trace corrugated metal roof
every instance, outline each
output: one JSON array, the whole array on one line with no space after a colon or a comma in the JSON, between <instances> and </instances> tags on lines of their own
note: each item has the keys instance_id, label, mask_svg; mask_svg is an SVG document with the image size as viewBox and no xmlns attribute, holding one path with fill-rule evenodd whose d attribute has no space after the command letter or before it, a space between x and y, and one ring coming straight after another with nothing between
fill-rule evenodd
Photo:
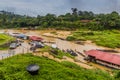
<instances>
[{"instance_id":1,"label":"corrugated metal roof","mask_svg":"<svg viewBox=\"0 0 120 80\"><path fill-rule=\"evenodd\" d=\"M35 36L30 36L29 38L32 40L39 41L43 40L43 38Z\"/></svg>"},{"instance_id":2,"label":"corrugated metal roof","mask_svg":"<svg viewBox=\"0 0 120 80\"><path fill-rule=\"evenodd\" d=\"M93 56L97 59L105 61L111 63L118 65L120 65L120 55L110 53L106 52L104 52L96 50L88 50L90 51L86 51L85 54L92 56Z\"/></svg>"},{"instance_id":3,"label":"corrugated metal roof","mask_svg":"<svg viewBox=\"0 0 120 80\"><path fill-rule=\"evenodd\" d=\"M16 36L21 37L28 37L24 34L19 34Z\"/></svg>"}]
</instances>

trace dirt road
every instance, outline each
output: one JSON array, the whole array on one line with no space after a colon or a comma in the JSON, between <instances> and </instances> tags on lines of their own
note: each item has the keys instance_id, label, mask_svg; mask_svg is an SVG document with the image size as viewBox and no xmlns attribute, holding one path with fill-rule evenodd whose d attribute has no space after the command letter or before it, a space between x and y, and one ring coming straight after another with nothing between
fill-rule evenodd
<instances>
[{"instance_id":1,"label":"dirt road","mask_svg":"<svg viewBox=\"0 0 120 80\"><path fill-rule=\"evenodd\" d=\"M64 32L65 31L57 32L57 36L56 34L51 34L52 31L44 31L46 32L42 31L25 31L24 30L24 34L29 35L34 35L43 37L45 41L50 42L54 42L52 43L47 43L47 45L51 46L52 44L56 44L59 49L63 50L64 48L64 50L69 49L73 49L71 50L77 51L81 53L84 53L84 50L88 51L86 50L97 49L107 49L104 47L96 46L96 45L89 43L85 43L84 45L76 44L72 42L67 41L56 38L58 37L65 38L71 33L66 31ZM90 69L92 67L86 64L82 63L81 62L85 62L84 57L80 55L79 55L76 57L77 61L80 61L79 63L74 61L74 60L67 58L66 59L66 60L77 64L83 67ZM29 47L30 46L26 43L24 43L23 46L20 47L15 50L16 54L21 53L26 53L28 51ZM21 30L9 30L7 31L11 33L16 32L20 32L21 33L22 32L23 33ZM52 59L60 61L61 61L63 60L59 60L55 58L52 58ZM51 55L48 55L49 59ZM49 37L46 37L47 36Z\"/></svg>"}]
</instances>

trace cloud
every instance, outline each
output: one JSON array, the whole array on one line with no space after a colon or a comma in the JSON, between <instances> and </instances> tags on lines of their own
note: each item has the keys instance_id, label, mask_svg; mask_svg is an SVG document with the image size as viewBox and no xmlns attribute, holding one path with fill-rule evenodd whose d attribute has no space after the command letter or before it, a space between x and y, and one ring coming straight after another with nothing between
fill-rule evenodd
<instances>
[{"instance_id":1,"label":"cloud","mask_svg":"<svg viewBox=\"0 0 120 80\"><path fill-rule=\"evenodd\" d=\"M66 12L70 12L72 7L75 7L79 9L77 10L85 10L92 11L96 13L100 13L104 12L105 13L110 12L115 10L116 11L120 12L119 8L120 6L120 1L118 0L89 0L91 1L85 0L0 0L1 1L0 4L0 10L5 10L10 11L21 14L30 15L34 16L39 14L40 15L44 15L48 13L59 14L57 15L61 14L65 14Z\"/></svg>"},{"instance_id":2,"label":"cloud","mask_svg":"<svg viewBox=\"0 0 120 80\"><path fill-rule=\"evenodd\" d=\"M118 10L119 8L118 3L120 3L120 1L118 0L88 0L90 1L86 0L69 0L69 2L71 6L72 7L76 7L80 10L85 10L92 11L96 13L103 13L101 12L106 13L111 12L115 10L116 11L120 11Z\"/></svg>"},{"instance_id":3,"label":"cloud","mask_svg":"<svg viewBox=\"0 0 120 80\"><path fill-rule=\"evenodd\" d=\"M12 10L14 7L15 12L19 13L17 12L19 12L23 14L28 14L29 15L30 14L31 16L31 13L36 15L37 14L41 14L41 15L45 14L50 13L60 14L64 12L66 8L64 8L65 6L65 1L63 0L57 0L59 1L51 0L1 0L0 6L0 10L4 10L2 9L7 10L11 11L9 10L14 11Z\"/></svg>"}]
</instances>

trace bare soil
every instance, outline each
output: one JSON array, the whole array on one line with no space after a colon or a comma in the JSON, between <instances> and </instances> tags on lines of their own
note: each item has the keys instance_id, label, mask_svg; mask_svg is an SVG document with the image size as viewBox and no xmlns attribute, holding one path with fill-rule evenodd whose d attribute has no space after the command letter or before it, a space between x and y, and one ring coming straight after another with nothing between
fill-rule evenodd
<instances>
[{"instance_id":1,"label":"bare soil","mask_svg":"<svg viewBox=\"0 0 120 80\"><path fill-rule=\"evenodd\" d=\"M84 53L84 49L86 52L87 50L96 49L107 50L105 49L109 50L113 50L110 48L109 48L98 46L95 44L91 42L93 41L87 41L83 44L77 44L73 42L66 41L58 39L57 39L58 37L64 39L69 35L71 34L71 31L64 31L48 30L39 30L41 31L36 30L32 31L34 30L6 30L6 32L11 32L9 33L18 32L23 33L27 35L35 35L43 37L46 41L50 42L50 41L54 42L55 45L56 44L58 48L62 50L65 49L63 50L70 49L75 50L81 53ZM80 62L77 62L73 59L69 58L65 56L64 55L63 59L54 58L53 56L46 52L44 53L35 53L34 55L47 57L54 60L59 62L64 61L69 61L79 65L82 67L89 69L92 69L93 67L94 66L95 67L99 68L100 69L104 69L104 68L98 65L97 66L93 64L92 64L93 66L92 66L92 67L85 63L84 62L83 57L80 55L79 55L75 58ZM116 51L120 52L120 49L115 49ZM46 44L50 46L53 44L50 43L51 44ZM120 54L118 53L117 53L118 55Z\"/></svg>"}]
</instances>

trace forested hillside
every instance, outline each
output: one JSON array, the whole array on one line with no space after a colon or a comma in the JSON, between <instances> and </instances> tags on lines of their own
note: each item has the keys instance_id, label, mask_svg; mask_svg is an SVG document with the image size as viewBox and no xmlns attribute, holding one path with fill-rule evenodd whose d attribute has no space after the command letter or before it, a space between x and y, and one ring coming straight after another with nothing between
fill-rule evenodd
<instances>
[{"instance_id":1,"label":"forested hillside","mask_svg":"<svg viewBox=\"0 0 120 80\"><path fill-rule=\"evenodd\" d=\"M44 16L39 15L36 17L30 17L30 16L14 14L13 12L0 11L0 28L21 28L28 27L26 28L37 27L39 29L47 28L62 29L68 30L83 29L99 30L112 29L120 29L120 15L116 12L114 11L108 14L94 14L93 12L89 11L81 11L76 8L71 8L72 12L71 13L67 13L63 15L56 16L55 14L47 14Z\"/></svg>"}]
</instances>

